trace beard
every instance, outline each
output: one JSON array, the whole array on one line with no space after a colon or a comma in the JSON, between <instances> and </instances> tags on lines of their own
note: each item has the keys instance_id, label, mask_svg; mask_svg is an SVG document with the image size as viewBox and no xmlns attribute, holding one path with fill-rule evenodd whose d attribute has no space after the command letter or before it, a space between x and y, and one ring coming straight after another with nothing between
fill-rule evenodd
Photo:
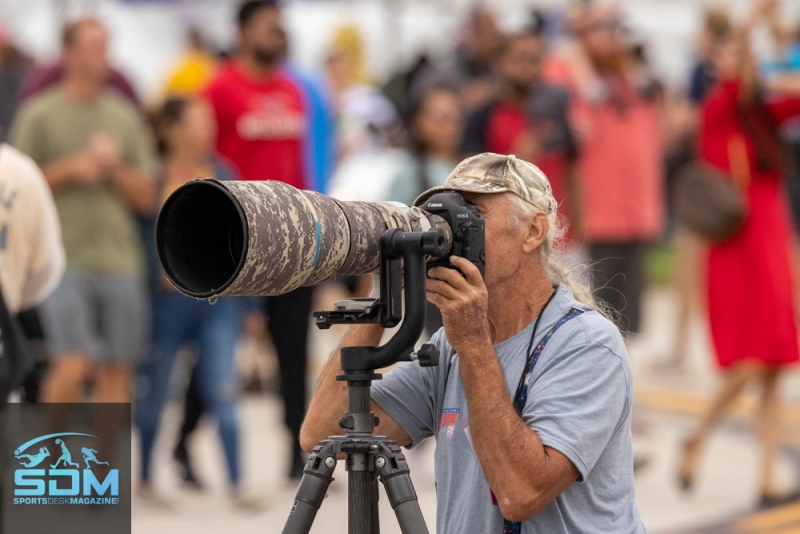
<instances>
[{"instance_id":1,"label":"beard","mask_svg":"<svg viewBox=\"0 0 800 534\"><path fill-rule=\"evenodd\" d=\"M516 95L520 97L526 97L530 93L534 86L536 82L521 81L523 80L514 79L509 81L509 85L512 92Z\"/></svg>"},{"instance_id":2,"label":"beard","mask_svg":"<svg viewBox=\"0 0 800 534\"><path fill-rule=\"evenodd\" d=\"M279 60L281 55L279 49L255 46L252 50L252 57L258 63L263 66L269 66L275 63Z\"/></svg>"},{"instance_id":3,"label":"beard","mask_svg":"<svg viewBox=\"0 0 800 534\"><path fill-rule=\"evenodd\" d=\"M615 52L604 54L595 53L590 50L588 55L592 64L597 71L602 74L610 74L617 75L622 73L624 69L625 57L624 51Z\"/></svg>"}]
</instances>

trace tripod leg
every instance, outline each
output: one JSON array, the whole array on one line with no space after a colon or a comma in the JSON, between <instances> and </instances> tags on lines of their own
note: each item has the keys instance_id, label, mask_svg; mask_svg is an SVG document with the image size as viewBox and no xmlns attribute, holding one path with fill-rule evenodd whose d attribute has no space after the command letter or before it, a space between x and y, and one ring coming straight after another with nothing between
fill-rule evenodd
<instances>
[{"instance_id":1,"label":"tripod leg","mask_svg":"<svg viewBox=\"0 0 800 534\"><path fill-rule=\"evenodd\" d=\"M332 441L323 441L316 447L307 462L295 499L293 506L283 530L282 534L308 534L330 484L333 479L332 474L336 467L335 446Z\"/></svg>"},{"instance_id":2,"label":"tripod leg","mask_svg":"<svg viewBox=\"0 0 800 534\"><path fill-rule=\"evenodd\" d=\"M348 516L349 534L370 534L373 526L372 520L373 508L371 503L372 499L372 488L371 473L367 471L348 471L349 490L348 499Z\"/></svg>"},{"instance_id":3,"label":"tripod leg","mask_svg":"<svg viewBox=\"0 0 800 534\"><path fill-rule=\"evenodd\" d=\"M428 530L424 520L410 476L410 472L404 456L401 451L400 447L394 444L390 445L382 444L376 460L376 466L390 502L393 508L403 534L428 534Z\"/></svg>"},{"instance_id":4,"label":"tripod leg","mask_svg":"<svg viewBox=\"0 0 800 534\"><path fill-rule=\"evenodd\" d=\"M373 471L371 483L371 517L372 525L371 534L380 534L379 505L379 498L380 496L378 480L379 476L377 471Z\"/></svg>"}]
</instances>

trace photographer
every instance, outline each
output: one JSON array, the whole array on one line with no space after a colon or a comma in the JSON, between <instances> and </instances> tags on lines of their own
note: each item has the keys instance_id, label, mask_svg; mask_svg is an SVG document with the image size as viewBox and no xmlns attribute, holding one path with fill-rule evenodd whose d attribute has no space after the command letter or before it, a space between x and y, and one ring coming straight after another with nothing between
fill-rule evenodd
<instances>
[{"instance_id":1,"label":"photographer","mask_svg":"<svg viewBox=\"0 0 800 534\"><path fill-rule=\"evenodd\" d=\"M431 338L441 355L439 367L421 367L415 363L400 364L372 387L372 410L380 419L375 431L411 448L430 436L436 437L437 532L520 532L644 532L635 502L630 424L632 396L631 373L622 337L612 323L595 310L589 289L578 284L562 266L554 246L561 234L550 184L538 168L514 157L483 153L461 162L442 187L431 189L417 199L418 205L436 190L457 190L477 206L486 224L486 274L483 280L477 268L465 258L451 257L453 268L430 269L426 295L442 311L444 328ZM320 439L342 432L335 423L347 409L347 385L334 379L340 372L339 350L335 351L324 370L302 429L301 444L309 452ZM356 325L348 332L341 346L377 346L384 330L378 325Z\"/></svg>"}]
</instances>

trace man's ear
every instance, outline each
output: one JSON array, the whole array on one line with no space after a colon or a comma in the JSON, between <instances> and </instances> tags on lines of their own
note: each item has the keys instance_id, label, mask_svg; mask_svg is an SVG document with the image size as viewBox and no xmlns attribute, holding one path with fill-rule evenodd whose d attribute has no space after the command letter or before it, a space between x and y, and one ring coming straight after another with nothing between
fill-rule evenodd
<instances>
[{"instance_id":1,"label":"man's ear","mask_svg":"<svg viewBox=\"0 0 800 534\"><path fill-rule=\"evenodd\" d=\"M523 251L527 253L531 253L540 247L546 239L550 224L548 217L545 213L538 211L527 220L525 225L526 231L523 244Z\"/></svg>"}]
</instances>

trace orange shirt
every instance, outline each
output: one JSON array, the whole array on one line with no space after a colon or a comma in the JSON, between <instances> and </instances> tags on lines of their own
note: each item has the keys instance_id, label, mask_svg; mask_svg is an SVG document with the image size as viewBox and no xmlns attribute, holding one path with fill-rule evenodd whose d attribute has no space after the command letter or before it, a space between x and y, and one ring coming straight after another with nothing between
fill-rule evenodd
<instances>
[{"instance_id":1,"label":"orange shirt","mask_svg":"<svg viewBox=\"0 0 800 534\"><path fill-rule=\"evenodd\" d=\"M630 83L620 79L608 81L596 80L604 85L592 88L578 87L565 64L553 64L545 69L551 79L570 85L573 101L573 120L578 136L578 151L583 229L587 242L618 242L649 241L657 238L663 229L665 214L663 156L658 111L656 104L642 97Z\"/></svg>"}]
</instances>

